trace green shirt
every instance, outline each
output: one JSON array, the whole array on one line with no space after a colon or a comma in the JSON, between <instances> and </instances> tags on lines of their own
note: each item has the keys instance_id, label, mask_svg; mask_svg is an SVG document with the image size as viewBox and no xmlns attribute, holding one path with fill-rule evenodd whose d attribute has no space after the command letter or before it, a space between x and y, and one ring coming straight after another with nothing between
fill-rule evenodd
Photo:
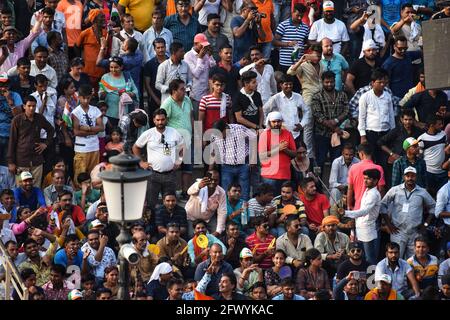
<instances>
[{"instance_id":1,"label":"green shirt","mask_svg":"<svg viewBox=\"0 0 450 320\"><path fill-rule=\"evenodd\" d=\"M91 189L91 191L86 196L85 212L87 212L88 209L91 204L97 201L100 197L100 191L96 189ZM75 201L76 205L81 205L81 201L82 191L80 190L75 192Z\"/></svg>"},{"instance_id":2,"label":"green shirt","mask_svg":"<svg viewBox=\"0 0 450 320\"><path fill-rule=\"evenodd\" d=\"M181 106L170 96L162 103L161 108L166 110L167 114L168 120L167 126L174 128L178 130L182 129L187 131L188 133L192 135L191 113L193 109L191 100L185 95L183 102ZM180 134L184 135L181 131Z\"/></svg>"}]
</instances>

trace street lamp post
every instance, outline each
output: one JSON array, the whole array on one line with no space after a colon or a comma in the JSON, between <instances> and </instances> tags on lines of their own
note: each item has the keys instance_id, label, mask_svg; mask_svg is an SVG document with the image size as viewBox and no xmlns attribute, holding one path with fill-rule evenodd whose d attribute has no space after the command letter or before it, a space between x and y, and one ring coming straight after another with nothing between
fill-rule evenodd
<instances>
[{"instance_id":1,"label":"street lamp post","mask_svg":"<svg viewBox=\"0 0 450 320\"><path fill-rule=\"evenodd\" d=\"M117 222L121 225L119 236L116 238L121 248L126 244L130 243L131 239L130 235L126 228L126 222L140 220L142 215L147 186L147 182L150 172L139 167L140 159L128 153L124 153L117 156L111 157L109 162L113 164L112 170L104 171L98 175L102 180L103 187L108 208L109 220ZM119 253L119 263L120 267L119 274L119 284L118 299L123 300L129 300L129 295L128 291L129 283L129 277L128 262L121 249Z\"/></svg>"}]
</instances>

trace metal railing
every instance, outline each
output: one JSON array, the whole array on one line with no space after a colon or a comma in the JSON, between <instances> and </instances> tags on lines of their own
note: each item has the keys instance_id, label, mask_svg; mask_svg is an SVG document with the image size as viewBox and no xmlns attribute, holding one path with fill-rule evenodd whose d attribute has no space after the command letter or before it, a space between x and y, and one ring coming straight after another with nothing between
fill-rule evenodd
<instances>
[{"instance_id":1,"label":"metal railing","mask_svg":"<svg viewBox=\"0 0 450 320\"><path fill-rule=\"evenodd\" d=\"M28 300L28 291L22 279L18 270L8 254L6 249L1 239L0 240L0 253L1 257L5 270L5 279L4 283L5 291L4 300L11 300L12 288L15 288L18 295L21 300ZM0 300L2 299L0 296Z\"/></svg>"}]
</instances>

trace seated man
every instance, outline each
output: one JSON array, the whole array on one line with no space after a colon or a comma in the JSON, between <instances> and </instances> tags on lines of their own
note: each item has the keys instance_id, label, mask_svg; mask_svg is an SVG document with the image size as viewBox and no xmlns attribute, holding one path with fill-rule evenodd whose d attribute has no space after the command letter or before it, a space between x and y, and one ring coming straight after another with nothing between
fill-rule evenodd
<instances>
[{"instance_id":1,"label":"seated man","mask_svg":"<svg viewBox=\"0 0 450 320\"><path fill-rule=\"evenodd\" d=\"M25 241L23 245L25 252L26 260L22 262L19 266L19 271L29 268L35 271L36 275L36 285L41 286L50 280L50 272L51 260L53 257L56 246L52 246L46 252L41 254L39 250L39 245L34 239L30 238Z\"/></svg>"},{"instance_id":2,"label":"seated man","mask_svg":"<svg viewBox=\"0 0 450 320\"><path fill-rule=\"evenodd\" d=\"M33 177L31 173L27 171L24 171L20 174L21 186L14 189L15 202L17 206L26 206L30 208L30 210L34 211L40 207L46 207L45 199L42 191L38 188L33 186L34 181Z\"/></svg>"},{"instance_id":3,"label":"seated man","mask_svg":"<svg viewBox=\"0 0 450 320\"><path fill-rule=\"evenodd\" d=\"M418 283L421 290L422 290L429 286L438 286L438 281L437 283L438 276L439 262L437 257L429 254L429 247L428 240L423 237L424 236L420 236L415 239L414 243L415 247L415 254L407 260L407 261L413 269L415 277Z\"/></svg>"},{"instance_id":4,"label":"seated man","mask_svg":"<svg viewBox=\"0 0 450 320\"><path fill-rule=\"evenodd\" d=\"M254 198L250 199L248 203L248 214L249 222L248 222L250 229L247 230L247 233L254 232L255 220L259 217L263 217L268 218L273 214L272 222L274 222L276 212L276 208L270 205L274 197L274 194L272 186L266 183L262 183L256 187L254 194Z\"/></svg>"},{"instance_id":5,"label":"seated man","mask_svg":"<svg viewBox=\"0 0 450 320\"><path fill-rule=\"evenodd\" d=\"M284 224L285 224L287 218L292 214L293 214L298 218L300 215L305 213L304 203L294 195L294 190L293 185L289 182L285 182L281 187L281 194L272 200L272 206L276 208L276 218L275 227L271 231L272 234L278 237L282 235L286 232ZM289 205L290 207L294 206L295 210L285 212L285 207ZM299 230L304 234L308 235L308 231L307 226Z\"/></svg>"},{"instance_id":6,"label":"seated man","mask_svg":"<svg viewBox=\"0 0 450 320\"><path fill-rule=\"evenodd\" d=\"M246 246L245 240L243 236L240 232L239 227L237 223L233 221L227 222L226 231L225 235L219 238L227 247L227 252L224 259L231 264L234 269L239 267L240 263L240 253Z\"/></svg>"},{"instance_id":7,"label":"seated man","mask_svg":"<svg viewBox=\"0 0 450 320\"><path fill-rule=\"evenodd\" d=\"M237 279L237 291L242 294L249 296L251 293L251 289L256 283L264 281L264 277L262 269L258 267L253 262L253 255L249 248L244 248L240 251L239 258L240 262L240 266L234 269L234 273Z\"/></svg>"},{"instance_id":8,"label":"seated man","mask_svg":"<svg viewBox=\"0 0 450 320\"><path fill-rule=\"evenodd\" d=\"M331 190L330 199L331 205L333 205L340 201L345 193L344 190L347 186L348 171L352 165L359 162L359 159L354 156L354 150L353 145L349 144L345 144L343 147L341 156L333 160L331 168L329 182L329 186Z\"/></svg>"},{"instance_id":9,"label":"seated man","mask_svg":"<svg viewBox=\"0 0 450 320\"><path fill-rule=\"evenodd\" d=\"M286 278L281 281L280 285L282 288L282 293L272 298L272 300L306 300L303 296L295 294L295 281L294 281L290 278Z\"/></svg>"},{"instance_id":10,"label":"seated man","mask_svg":"<svg viewBox=\"0 0 450 320\"><path fill-rule=\"evenodd\" d=\"M227 213L226 202L226 195L224 189L218 185L219 181L219 173L215 169L207 172L207 177L205 177L199 181L195 182L188 190L189 199L185 206L188 220L193 221L197 219L203 219L208 223L213 235L217 237L225 230L225 226ZM190 236L194 232L189 232Z\"/></svg>"},{"instance_id":11,"label":"seated man","mask_svg":"<svg viewBox=\"0 0 450 320\"><path fill-rule=\"evenodd\" d=\"M78 206L72 204L73 198L72 192L68 191L64 191L58 195L58 202L48 209L50 219L57 219L56 224L56 228L60 229L64 222L66 217L70 217L74 223L74 227L82 228L86 221L86 219L82 209Z\"/></svg>"},{"instance_id":12,"label":"seated man","mask_svg":"<svg viewBox=\"0 0 450 320\"><path fill-rule=\"evenodd\" d=\"M363 300L404 300L404 297L400 293L393 289L392 282L392 277L387 274L382 274L375 277L375 281L377 284L377 286L368 292Z\"/></svg>"},{"instance_id":13,"label":"seated man","mask_svg":"<svg viewBox=\"0 0 450 320\"><path fill-rule=\"evenodd\" d=\"M212 234L207 233L207 224L204 220L200 220L196 220L192 223L194 231L194 236L188 243L188 253L191 261L191 265L197 265L203 261L208 260L209 248L215 243L219 244L222 248L224 253L228 250L223 243L217 238ZM201 235L205 235L208 240L208 247L204 249L200 248L197 243L197 238Z\"/></svg>"},{"instance_id":14,"label":"seated man","mask_svg":"<svg viewBox=\"0 0 450 320\"><path fill-rule=\"evenodd\" d=\"M187 240L187 229L188 227L186 210L182 207L177 204L176 192L168 192L163 195L163 205L159 207L156 211L155 218L155 222L158 229L159 237L160 239L167 235L167 230L166 226L169 224L174 223L178 224L180 229L180 236Z\"/></svg>"},{"instance_id":15,"label":"seated man","mask_svg":"<svg viewBox=\"0 0 450 320\"><path fill-rule=\"evenodd\" d=\"M227 189L227 198L226 202L227 206L227 223L232 221L237 224L239 230L243 232L247 228L248 224L248 203L246 204L245 200L241 197L241 193L242 189L239 183L231 183ZM243 218L243 213L245 215Z\"/></svg>"},{"instance_id":16,"label":"seated man","mask_svg":"<svg viewBox=\"0 0 450 320\"><path fill-rule=\"evenodd\" d=\"M51 172L52 180L52 184L47 187L44 189L44 193L45 201L47 206L50 206L57 202L58 198L58 194L62 192L63 191L68 191L73 193L73 190L71 186L65 184L66 179L65 178L65 174L63 170L59 169L55 169Z\"/></svg>"},{"instance_id":17,"label":"seated man","mask_svg":"<svg viewBox=\"0 0 450 320\"><path fill-rule=\"evenodd\" d=\"M83 172L78 175L77 179L78 183L81 187L81 190L75 192L75 203L80 206L86 213L90 206L91 205L96 202L100 197L100 191L91 187L91 179L89 173Z\"/></svg>"},{"instance_id":18,"label":"seated man","mask_svg":"<svg viewBox=\"0 0 450 320\"><path fill-rule=\"evenodd\" d=\"M266 217L261 216L254 219L255 232L246 238L246 242L247 246L254 254L254 260L260 268L265 269L271 268L273 264L272 260L275 250L275 245L269 248L273 240L274 242L275 237L269 233L269 223Z\"/></svg>"},{"instance_id":19,"label":"seated man","mask_svg":"<svg viewBox=\"0 0 450 320\"><path fill-rule=\"evenodd\" d=\"M142 231L136 231L132 236L132 243L134 248L140 257L139 262L135 265L129 266L130 270L130 278L131 282L142 281L145 283L149 281L152 274L155 268L158 263L158 257L154 253L147 249L147 234Z\"/></svg>"}]
</instances>

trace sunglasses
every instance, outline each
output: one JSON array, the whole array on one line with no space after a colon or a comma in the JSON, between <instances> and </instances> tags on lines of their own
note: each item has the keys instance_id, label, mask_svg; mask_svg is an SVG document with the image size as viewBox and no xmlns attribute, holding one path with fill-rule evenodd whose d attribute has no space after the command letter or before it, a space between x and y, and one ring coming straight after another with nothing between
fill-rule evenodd
<instances>
[{"instance_id":1,"label":"sunglasses","mask_svg":"<svg viewBox=\"0 0 450 320\"><path fill-rule=\"evenodd\" d=\"M166 143L164 134L161 134L161 138L160 142L161 144L165 144Z\"/></svg>"},{"instance_id":2,"label":"sunglasses","mask_svg":"<svg viewBox=\"0 0 450 320\"><path fill-rule=\"evenodd\" d=\"M354 248L356 249L351 249L350 252L353 253L357 253L355 252L361 253L362 251L362 249L358 249Z\"/></svg>"},{"instance_id":3,"label":"sunglasses","mask_svg":"<svg viewBox=\"0 0 450 320\"><path fill-rule=\"evenodd\" d=\"M269 224L263 224L260 226L266 229L269 229L269 227L270 229Z\"/></svg>"}]
</instances>

